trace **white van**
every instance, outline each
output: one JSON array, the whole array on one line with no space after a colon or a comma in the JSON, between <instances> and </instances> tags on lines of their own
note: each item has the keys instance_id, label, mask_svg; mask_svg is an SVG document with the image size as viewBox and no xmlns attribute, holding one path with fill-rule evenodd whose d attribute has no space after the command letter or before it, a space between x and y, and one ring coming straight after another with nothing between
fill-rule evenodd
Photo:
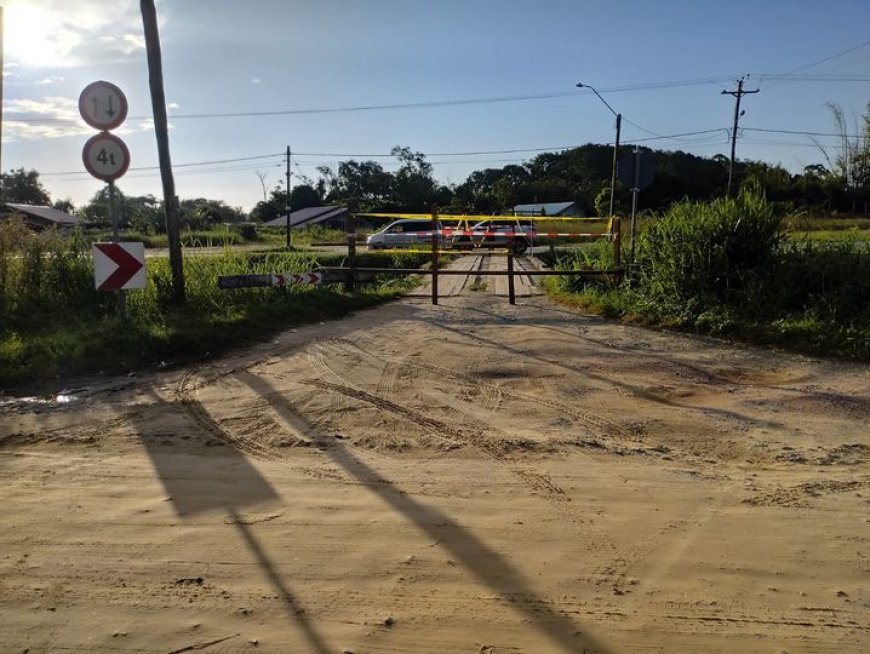
<instances>
[{"instance_id":1,"label":"white van","mask_svg":"<svg viewBox=\"0 0 870 654\"><path fill-rule=\"evenodd\" d=\"M431 220L413 219L403 219L391 223L381 231L375 233L368 237L367 242L368 248L372 250L400 248L410 248L416 246L424 247L431 244L433 222ZM442 238L440 225L438 223L436 236L440 242Z\"/></svg>"}]
</instances>

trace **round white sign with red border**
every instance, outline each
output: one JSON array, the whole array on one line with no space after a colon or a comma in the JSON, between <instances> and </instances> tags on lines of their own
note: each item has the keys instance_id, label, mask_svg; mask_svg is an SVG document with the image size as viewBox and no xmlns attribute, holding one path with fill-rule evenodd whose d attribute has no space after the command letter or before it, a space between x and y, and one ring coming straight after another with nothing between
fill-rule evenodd
<instances>
[{"instance_id":1,"label":"round white sign with red border","mask_svg":"<svg viewBox=\"0 0 870 654\"><path fill-rule=\"evenodd\" d=\"M130 153L124 142L119 138L107 132L103 132L92 137L87 141L83 149L83 163L88 172L95 177L104 181L110 182L122 177L130 165Z\"/></svg>"},{"instance_id":2,"label":"round white sign with red border","mask_svg":"<svg viewBox=\"0 0 870 654\"><path fill-rule=\"evenodd\" d=\"M90 83L82 92L79 99L79 113L87 124L99 130L110 131L121 125L127 117L128 105L126 97L119 87L109 82L103 81Z\"/></svg>"}]
</instances>

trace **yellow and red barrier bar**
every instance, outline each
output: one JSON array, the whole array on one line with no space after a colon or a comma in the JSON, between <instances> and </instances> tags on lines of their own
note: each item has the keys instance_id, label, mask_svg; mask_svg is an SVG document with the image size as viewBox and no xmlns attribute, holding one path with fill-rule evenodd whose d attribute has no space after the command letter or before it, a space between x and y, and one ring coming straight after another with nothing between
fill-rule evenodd
<instances>
[{"instance_id":1,"label":"yellow and red barrier bar","mask_svg":"<svg viewBox=\"0 0 870 654\"><path fill-rule=\"evenodd\" d=\"M476 222L491 221L514 221L518 222L541 221L579 221L602 222L611 220L605 217L568 217L546 216L502 215L461 215L437 214L437 220L444 222L453 222L472 221ZM431 220L433 214L411 213L387 213L372 212L368 213L357 213L356 216L391 219L391 220L408 219Z\"/></svg>"}]
</instances>

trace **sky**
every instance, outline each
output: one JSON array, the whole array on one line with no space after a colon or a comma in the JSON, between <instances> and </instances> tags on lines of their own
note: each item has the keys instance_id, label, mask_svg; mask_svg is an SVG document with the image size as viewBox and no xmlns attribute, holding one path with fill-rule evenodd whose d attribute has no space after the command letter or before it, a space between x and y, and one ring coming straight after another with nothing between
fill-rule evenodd
<instances>
[{"instance_id":1,"label":"sky","mask_svg":"<svg viewBox=\"0 0 870 654\"><path fill-rule=\"evenodd\" d=\"M761 92L743 98L737 157L780 164L793 172L824 160L820 145L834 156L838 142L829 103L841 105L855 134L870 97L870 3L865 0L655 0L161 0L157 2L176 189L181 198L206 197L248 210L284 177L284 150L292 147L292 185L317 177L317 168L351 158L377 160L390 170L398 165L388 152L398 144L426 154L439 182L459 184L474 170L525 162L538 152L591 143L614 143L614 117L600 99L576 83L591 84L624 119L622 142L707 156L727 153L735 100L721 91L736 89L736 78L748 75L745 88ZM80 150L94 131L78 116L78 94L91 81L107 80L121 87L129 100L129 119L114 132L126 142L133 158L129 172L116 183L126 195L161 194L141 14L136 0L0 0L4 13L2 169L36 169L53 200L67 198L84 205L104 184L85 173ZM819 132L816 136L756 130Z\"/></svg>"}]
</instances>

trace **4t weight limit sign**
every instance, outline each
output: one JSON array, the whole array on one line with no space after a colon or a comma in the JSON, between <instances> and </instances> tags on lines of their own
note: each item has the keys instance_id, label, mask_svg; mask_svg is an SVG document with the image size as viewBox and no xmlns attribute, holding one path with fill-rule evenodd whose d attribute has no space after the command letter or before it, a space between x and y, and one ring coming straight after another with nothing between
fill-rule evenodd
<instances>
[{"instance_id":1,"label":"4t weight limit sign","mask_svg":"<svg viewBox=\"0 0 870 654\"><path fill-rule=\"evenodd\" d=\"M130 164L130 153L123 141L119 138L109 133L102 133L90 138L86 143L83 149L83 163L88 172L96 178L109 182L113 181L123 176Z\"/></svg>"}]
</instances>

